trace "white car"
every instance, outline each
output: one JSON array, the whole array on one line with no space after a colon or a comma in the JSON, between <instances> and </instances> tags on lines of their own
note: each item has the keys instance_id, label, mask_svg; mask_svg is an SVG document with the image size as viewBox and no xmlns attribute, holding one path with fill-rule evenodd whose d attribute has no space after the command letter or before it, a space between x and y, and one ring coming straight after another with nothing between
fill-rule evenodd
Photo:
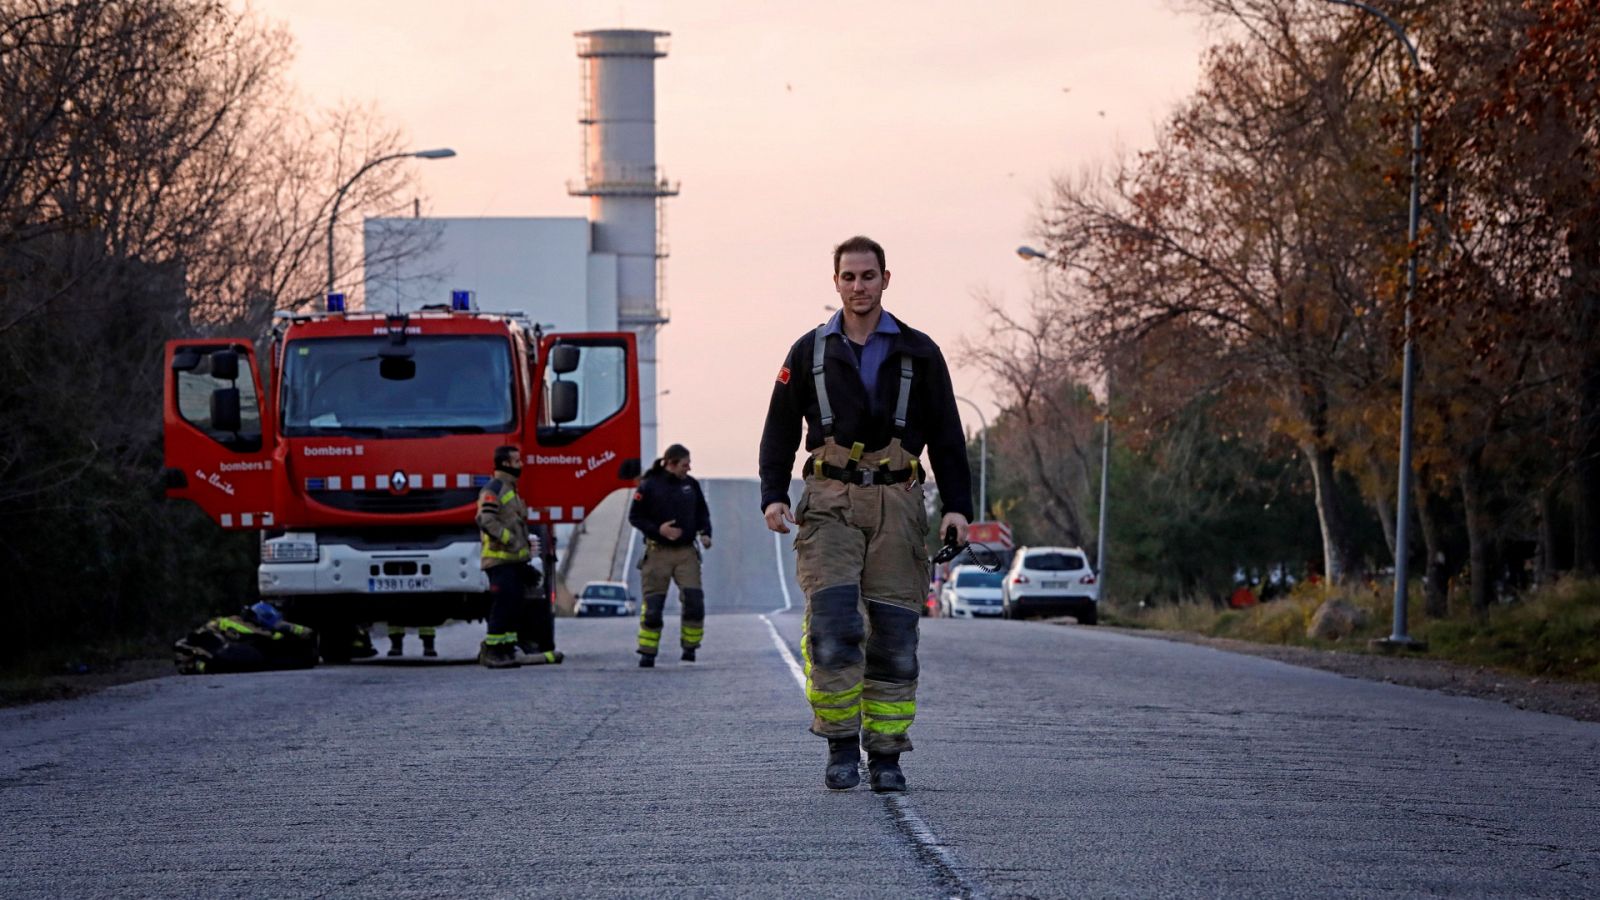
<instances>
[{"instance_id":1,"label":"white car","mask_svg":"<svg viewBox=\"0 0 1600 900\"><path fill-rule=\"evenodd\" d=\"M628 616L638 612L638 607L631 597L626 583L615 581L591 581L586 584L576 601L574 613L577 616Z\"/></svg>"},{"instance_id":2,"label":"white car","mask_svg":"<svg viewBox=\"0 0 1600 900\"><path fill-rule=\"evenodd\" d=\"M1001 583L1005 573L986 571L979 565L959 565L952 569L949 577L944 583L939 596L940 615L944 617L998 617L1001 613Z\"/></svg>"},{"instance_id":3,"label":"white car","mask_svg":"<svg viewBox=\"0 0 1600 900\"><path fill-rule=\"evenodd\" d=\"M1098 589L1097 578L1082 550L1068 547L1024 547L1019 549L1002 581L1002 615L1009 619L1022 619L1034 615L1071 615L1082 625L1095 625L1098 620Z\"/></svg>"}]
</instances>

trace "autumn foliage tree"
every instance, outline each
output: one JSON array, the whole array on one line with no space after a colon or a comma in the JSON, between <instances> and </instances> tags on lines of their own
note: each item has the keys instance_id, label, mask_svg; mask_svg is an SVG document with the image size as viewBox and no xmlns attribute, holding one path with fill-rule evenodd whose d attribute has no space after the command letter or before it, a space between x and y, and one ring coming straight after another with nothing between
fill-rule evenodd
<instances>
[{"instance_id":1,"label":"autumn foliage tree","mask_svg":"<svg viewBox=\"0 0 1600 900\"><path fill-rule=\"evenodd\" d=\"M1117 374L1119 424L1154 447L1199 403L1216 435L1240 434L1239 423L1256 423L1263 454L1294 446L1313 492L1324 570L1338 583L1405 553L1422 551L1430 612L1443 613L1446 579L1465 581L1477 609L1493 601L1498 584L1517 581L1528 546L1537 543L1537 569L1547 575L1569 564L1591 572L1600 556L1600 134L1600 4L1592 0L1419 0L1384 5L1421 49L1421 77L1383 23L1346 7L1298 0L1200 0L1192 4L1221 26L1196 90L1161 127L1152 148L1058 184L1037 225L1056 273L1040 312L1079 359L1105 360ZM1410 336L1418 349L1416 447L1418 546L1395 547L1395 451L1399 437L1400 347L1405 338L1405 263L1414 252L1421 268ZM1406 243L1409 124L1419 114L1424 122L1423 226L1416 246ZM1363 551L1354 523L1370 514L1382 522L1389 560Z\"/></svg>"}]
</instances>

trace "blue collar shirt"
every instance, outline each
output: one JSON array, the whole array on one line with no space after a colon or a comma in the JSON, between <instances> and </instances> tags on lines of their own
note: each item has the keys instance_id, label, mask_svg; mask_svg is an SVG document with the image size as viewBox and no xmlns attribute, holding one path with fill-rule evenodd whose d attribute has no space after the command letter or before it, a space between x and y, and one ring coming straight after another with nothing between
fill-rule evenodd
<instances>
[{"instance_id":1,"label":"blue collar shirt","mask_svg":"<svg viewBox=\"0 0 1600 900\"><path fill-rule=\"evenodd\" d=\"M865 345L854 345L842 332L842 310L834 313L824 330L824 335L838 335L852 351L851 358L855 360L870 405L875 415L881 413L876 391L879 373L896 336L901 333L900 327L887 312L881 310L876 329L869 335Z\"/></svg>"}]
</instances>

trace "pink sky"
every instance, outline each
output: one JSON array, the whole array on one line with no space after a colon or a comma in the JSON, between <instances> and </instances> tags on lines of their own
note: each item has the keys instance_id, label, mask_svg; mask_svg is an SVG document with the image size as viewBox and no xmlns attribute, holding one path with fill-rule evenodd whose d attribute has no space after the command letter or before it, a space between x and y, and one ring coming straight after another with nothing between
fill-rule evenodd
<instances>
[{"instance_id":1,"label":"pink sky","mask_svg":"<svg viewBox=\"0 0 1600 900\"><path fill-rule=\"evenodd\" d=\"M308 102L372 104L418 148L452 146L456 159L415 163L427 214L442 216L584 216L588 203L564 191L582 170L576 30L623 27L671 31L670 54L657 63L658 162L683 192L668 202L665 298L672 318L660 341L660 440L688 445L700 476L752 476L771 381L790 343L828 314L832 244L861 232L885 244L893 280L884 307L940 342L952 364L957 391L994 416L993 392L979 371L962 365L957 341L981 332L975 295L984 291L1021 305L1039 274L1012 251L1030 240L1031 218L1053 177L1149 144L1156 124L1192 89L1205 40L1201 20L1176 12L1171 0L764 4L726 0L594 3L485 0L252 0L256 12L287 24L300 48L291 75Z\"/></svg>"}]
</instances>

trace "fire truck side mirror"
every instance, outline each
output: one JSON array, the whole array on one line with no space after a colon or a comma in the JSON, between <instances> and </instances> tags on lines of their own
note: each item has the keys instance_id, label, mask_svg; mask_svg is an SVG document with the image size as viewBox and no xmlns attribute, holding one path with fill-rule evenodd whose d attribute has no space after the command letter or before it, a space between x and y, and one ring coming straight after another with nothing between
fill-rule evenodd
<instances>
[{"instance_id":1,"label":"fire truck side mirror","mask_svg":"<svg viewBox=\"0 0 1600 900\"><path fill-rule=\"evenodd\" d=\"M215 431L238 433L241 428L240 392L237 387L215 389L211 394L210 405L211 426Z\"/></svg>"},{"instance_id":2,"label":"fire truck side mirror","mask_svg":"<svg viewBox=\"0 0 1600 900\"><path fill-rule=\"evenodd\" d=\"M575 421L578 416L578 385L574 382L559 381L550 384L550 421L558 425Z\"/></svg>"},{"instance_id":3,"label":"fire truck side mirror","mask_svg":"<svg viewBox=\"0 0 1600 900\"><path fill-rule=\"evenodd\" d=\"M214 378L223 381L235 381L239 374L239 360L237 351L230 349L223 349L211 352L211 373Z\"/></svg>"},{"instance_id":4,"label":"fire truck side mirror","mask_svg":"<svg viewBox=\"0 0 1600 900\"><path fill-rule=\"evenodd\" d=\"M572 345L561 344L555 346L551 349L549 363L552 370L558 375L571 373L578 368L580 352L578 348Z\"/></svg>"}]
</instances>

